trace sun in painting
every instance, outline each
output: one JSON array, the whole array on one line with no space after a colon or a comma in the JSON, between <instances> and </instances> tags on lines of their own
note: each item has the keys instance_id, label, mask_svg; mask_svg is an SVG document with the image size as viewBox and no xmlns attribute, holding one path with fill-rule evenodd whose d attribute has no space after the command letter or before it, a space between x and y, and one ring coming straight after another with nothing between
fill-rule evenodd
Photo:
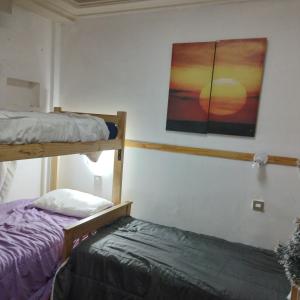
<instances>
[{"instance_id":1,"label":"sun in painting","mask_svg":"<svg viewBox=\"0 0 300 300\"><path fill-rule=\"evenodd\" d=\"M206 85L202 90L200 94L199 101L201 107L206 111L209 109L209 113L221 116L233 114L240 110L245 104L247 99L247 94L246 90L242 84L238 81L234 79L230 78L221 78L213 81L213 89L211 94L211 84ZM209 108L209 98L214 100L211 103Z\"/></svg>"}]
</instances>

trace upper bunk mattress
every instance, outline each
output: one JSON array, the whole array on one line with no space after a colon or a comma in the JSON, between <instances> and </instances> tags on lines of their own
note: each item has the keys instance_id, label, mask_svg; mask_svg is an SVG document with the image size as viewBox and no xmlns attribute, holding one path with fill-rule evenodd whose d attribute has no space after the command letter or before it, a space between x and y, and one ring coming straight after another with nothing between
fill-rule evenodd
<instances>
[{"instance_id":1,"label":"upper bunk mattress","mask_svg":"<svg viewBox=\"0 0 300 300\"><path fill-rule=\"evenodd\" d=\"M63 239L63 227L77 221L77 218L56 214L35 208L31 206L32 200L20 200L0 205L0 300L48 300L51 290L52 280L62 257Z\"/></svg>"},{"instance_id":2,"label":"upper bunk mattress","mask_svg":"<svg viewBox=\"0 0 300 300\"><path fill-rule=\"evenodd\" d=\"M82 115L71 113L50 113L28 112L22 112L0 111L0 144L28 144L37 143L60 142L84 142L102 140L107 140L109 137L109 131L104 120L94 116L84 114Z\"/></svg>"},{"instance_id":3,"label":"upper bunk mattress","mask_svg":"<svg viewBox=\"0 0 300 300\"><path fill-rule=\"evenodd\" d=\"M241 244L233 243L220 239L146 222L129 217L125 217L111 225L98 231L94 236L84 241L74 250L68 263L59 271L55 281L54 292L54 300L92 300L103 299L125 300L157 299L190 300L285 300L289 290L289 283L286 279L283 269L277 262L273 252L259 249Z\"/></svg>"}]
</instances>

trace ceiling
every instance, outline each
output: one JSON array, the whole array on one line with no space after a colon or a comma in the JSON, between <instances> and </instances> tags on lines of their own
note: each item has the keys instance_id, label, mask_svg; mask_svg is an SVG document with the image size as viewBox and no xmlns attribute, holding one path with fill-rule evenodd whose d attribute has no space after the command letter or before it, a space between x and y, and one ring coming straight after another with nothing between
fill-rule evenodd
<instances>
[{"instance_id":1,"label":"ceiling","mask_svg":"<svg viewBox=\"0 0 300 300\"><path fill-rule=\"evenodd\" d=\"M12 9L12 0L1 0L0 3L0 12L11 13Z\"/></svg>"},{"instance_id":2,"label":"ceiling","mask_svg":"<svg viewBox=\"0 0 300 300\"><path fill-rule=\"evenodd\" d=\"M141 0L64 0L65 2L69 2L74 4L77 5L81 5L81 6L90 4L95 5L111 4L118 3L135 2L141 2Z\"/></svg>"},{"instance_id":3,"label":"ceiling","mask_svg":"<svg viewBox=\"0 0 300 300\"><path fill-rule=\"evenodd\" d=\"M193 5L221 3L243 2L250 1L260 1L258 0L14 0L14 4L21 6L34 12L60 22L73 21L79 18L100 15L132 11L137 10L154 9L167 7Z\"/></svg>"}]
</instances>

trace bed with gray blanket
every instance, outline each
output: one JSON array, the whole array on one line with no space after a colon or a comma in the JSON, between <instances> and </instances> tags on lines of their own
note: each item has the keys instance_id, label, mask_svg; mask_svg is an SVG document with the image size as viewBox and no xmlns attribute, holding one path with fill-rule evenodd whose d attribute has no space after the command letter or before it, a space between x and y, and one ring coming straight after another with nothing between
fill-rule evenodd
<instances>
[{"instance_id":1,"label":"bed with gray blanket","mask_svg":"<svg viewBox=\"0 0 300 300\"><path fill-rule=\"evenodd\" d=\"M73 252L67 264L61 268L56 277L53 292L53 300L138 300L142 299L153 300L157 299L208 300L282 300L287 298L290 286L285 276L283 268L279 265L273 252L226 241L218 238L197 234L128 217L124 217L100 230L91 237L82 242Z\"/></svg>"}]
</instances>

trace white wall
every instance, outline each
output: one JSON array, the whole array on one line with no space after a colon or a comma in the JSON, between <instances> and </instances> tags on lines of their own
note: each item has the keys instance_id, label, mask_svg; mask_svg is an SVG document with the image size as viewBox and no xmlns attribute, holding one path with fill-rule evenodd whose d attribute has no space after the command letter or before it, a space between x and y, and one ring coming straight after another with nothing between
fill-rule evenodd
<instances>
[{"instance_id":1,"label":"white wall","mask_svg":"<svg viewBox=\"0 0 300 300\"><path fill-rule=\"evenodd\" d=\"M49 106L49 97L51 66L51 39L52 23L48 20L17 7L14 7L12 15L0 13L0 103L6 103L9 96L7 84L7 77L16 78L29 81L39 82L41 87L40 99L41 103L41 109L44 110ZM40 195L41 189L42 163L40 159L37 160L19 161L15 178L9 195L8 200L33 197Z\"/></svg>"},{"instance_id":2,"label":"white wall","mask_svg":"<svg viewBox=\"0 0 300 300\"><path fill-rule=\"evenodd\" d=\"M73 24L64 25L62 31L62 51L60 104L64 109L110 113L125 109L128 113L127 138L162 143L251 152L264 151L274 154L300 157L299 87L300 69L300 2L296 0L273 1L254 1L244 4L206 5L156 11L130 13L82 20ZM271 249L279 240L286 240L293 229L293 219L300 215L300 176L297 168L269 165L261 176L246 162L133 149L127 149L125 155L123 199L134 200L133 216L190 230ZM176 42L205 41L249 37L267 37L269 42L256 136L251 138L171 132L165 131L171 52L171 44ZM62 159L60 185L67 186L93 192L93 178L80 159L69 157ZM266 210L264 214L251 211L251 199L259 197L265 200ZM101 185L103 195L109 195L107 186L112 176L105 176Z\"/></svg>"}]
</instances>

